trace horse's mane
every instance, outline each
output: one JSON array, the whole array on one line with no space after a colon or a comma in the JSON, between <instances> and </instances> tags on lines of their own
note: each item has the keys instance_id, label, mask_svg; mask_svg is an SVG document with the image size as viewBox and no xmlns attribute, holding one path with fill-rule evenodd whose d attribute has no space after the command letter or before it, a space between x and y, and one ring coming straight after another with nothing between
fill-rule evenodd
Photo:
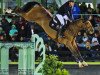
<instances>
[{"instance_id":1,"label":"horse's mane","mask_svg":"<svg viewBox=\"0 0 100 75\"><path fill-rule=\"evenodd\" d=\"M41 4L37 2L33 1L31 2L29 2L22 7L21 9L23 12L27 12L31 10L35 5L39 5L40 7Z\"/></svg>"}]
</instances>

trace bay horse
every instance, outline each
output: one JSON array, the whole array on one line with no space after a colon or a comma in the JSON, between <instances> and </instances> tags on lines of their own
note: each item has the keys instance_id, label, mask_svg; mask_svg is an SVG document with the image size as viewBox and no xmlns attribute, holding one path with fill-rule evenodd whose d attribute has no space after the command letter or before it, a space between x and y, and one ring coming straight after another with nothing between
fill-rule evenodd
<instances>
[{"instance_id":1,"label":"bay horse","mask_svg":"<svg viewBox=\"0 0 100 75\"><path fill-rule=\"evenodd\" d=\"M95 32L94 31L93 27L92 26L92 25L89 20L84 22L83 22L84 20L83 19L79 19L74 22L70 23L70 24L66 29L64 32L64 36L66 37L58 37L58 39L56 39L57 31L53 29L49 26L51 19L52 21L53 16L49 11L40 4L36 2L29 2L21 8L16 8L14 11L18 14L24 18L28 21L33 21L37 23L39 24L37 25L40 25L49 36L55 41L65 45L65 46L69 48L69 49L72 53L76 60L80 68L81 67L88 66L88 65L84 60L81 55L78 49L76 42L75 43L76 37L77 35L80 30L85 29L91 33Z\"/></svg>"}]
</instances>

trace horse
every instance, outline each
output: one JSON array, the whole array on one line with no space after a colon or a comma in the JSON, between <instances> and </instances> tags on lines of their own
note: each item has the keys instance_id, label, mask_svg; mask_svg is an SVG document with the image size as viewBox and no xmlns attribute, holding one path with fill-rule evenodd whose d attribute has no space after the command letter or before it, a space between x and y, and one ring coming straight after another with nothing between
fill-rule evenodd
<instances>
[{"instance_id":1,"label":"horse","mask_svg":"<svg viewBox=\"0 0 100 75\"><path fill-rule=\"evenodd\" d=\"M33 3L35 2L31 2L27 3L27 4L22 7L24 8L17 8L14 10L15 12L16 13L23 17L24 18L28 21L33 22L33 21L35 22L44 29L44 30L48 35L50 37L55 41L65 45L67 47L68 47L71 52L75 58L77 63L78 63L79 67L81 68L87 66L88 66L88 65L82 57L76 43L76 37L79 31L83 29L86 29L89 33L93 33L94 31L94 29L90 21L88 20L84 22L84 21L83 19L79 19L74 22L70 23L68 27L65 29L64 34L65 37L58 37L56 40L57 31L51 28L49 24L50 24L51 20L53 19L53 15L45 8L40 4L37 2ZM32 4L31 5L31 6L28 5Z\"/></svg>"}]
</instances>

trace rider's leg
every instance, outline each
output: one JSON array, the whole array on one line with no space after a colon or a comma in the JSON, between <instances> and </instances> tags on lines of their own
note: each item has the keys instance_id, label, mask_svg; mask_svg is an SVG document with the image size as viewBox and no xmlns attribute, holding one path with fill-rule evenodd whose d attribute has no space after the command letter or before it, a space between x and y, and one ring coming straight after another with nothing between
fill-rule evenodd
<instances>
[{"instance_id":1,"label":"rider's leg","mask_svg":"<svg viewBox=\"0 0 100 75\"><path fill-rule=\"evenodd\" d=\"M62 15L58 14L56 14L56 16L60 22L60 27L62 24L62 27L65 23L64 24L64 19Z\"/></svg>"},{"instance_id":2,"label":"rider's leg","mask_svg":"<svg viewBox=\"0 0 100 75\"><path fill-rule=\"evenodd\" d=\"M67 21L73 22L67 17L69 16L65 15L63 17L67 23Z\"/></svg>"},{"instance_id":3,"label":"rider's leg","mask_svg":"<svg viewBox=\"0 0 100 75\"><path fill-rule=\"evenodd\" d=\"M62 29L65 24L63 16L59 14L56 14L56 16L60 22L59 28L58 31L58 35L59 37L63 37L64 36L62 31L64 30Z\"/></svg>"}]
</instances>

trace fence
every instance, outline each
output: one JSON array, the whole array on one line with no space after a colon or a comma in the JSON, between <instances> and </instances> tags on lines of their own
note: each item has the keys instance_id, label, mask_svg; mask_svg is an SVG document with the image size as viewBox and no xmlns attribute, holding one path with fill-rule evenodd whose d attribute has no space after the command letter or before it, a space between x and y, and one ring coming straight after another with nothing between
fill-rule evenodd
<instances>
[{"instance_id":1,"label":"fence","mask_svg":"<svg viewBox=\"0 0 100 75\"><path fill-rule=\"evenodd\" d=\"M39 74L39 71L42 67L43 63L45 59L45 46L42 38L40 38L37 34L33 34L35 35L32 35L31 41L33 42L18 42L4 43L0 43L0 75L9 75L9 48L14 47L15 47L19 50L18 59L18 75L42 75L42 71L41 70ZM35 65L35 52L38 48L39 53L40 51L40 55L43 59L42 60L36 68Z\"/></svg>"}]
</instances>

